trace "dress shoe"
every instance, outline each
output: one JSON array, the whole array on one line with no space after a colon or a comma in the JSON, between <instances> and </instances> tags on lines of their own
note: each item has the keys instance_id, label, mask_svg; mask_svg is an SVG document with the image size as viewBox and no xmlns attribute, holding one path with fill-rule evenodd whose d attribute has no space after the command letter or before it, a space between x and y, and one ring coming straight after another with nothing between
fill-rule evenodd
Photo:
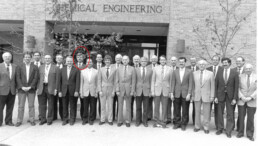
<instances>
[{"instance_id":1,"label":"dress shoe","mask_svg":"<svg viewBox=\"0 0 258 146\"><path fill-rule=\"evenodd\" d=\"M201 129L194 128L194 132L197 132Z\"/></svg>"},{"instance_id":2,"label":"dress shoe","mask_svg":"<svg viewBox=\"0 0 258 146\"><path fill-rule=\"evenodd\" d=\"M62 124L63 126L69 123L67 122L69 121L63 121Z\"/></svg>"},{"instance_id":3,"label":"dress shoe","mask_svg":"<svg viewBox=\"0 0 258 146\"><path fill-rule=\"evenodd\" d=\"M151 118L148 118L147 121L151 121Z\"/></svg>"},{"instance_id":4,"label":"dress shoe","mask_svg":"<svg viewBox=\"0 0 258 146\"><path fill-rule=\"evenodd\" d=\"M254 141L254 138L252 137L247 137L249 140Z\"/></svg>"},{"instance_id":5,"label":"dress shoe","mask_svg":"<svg viewBox=\"0 0 258 146\"><path fill-rule=\"evenodd\" d=\"M138 127L140 126L140 123L138 121L135 126Z\"/></svg>"},{"instance_id":6,"label":"dress shoe","mask_svg":"<svg viewBox=\"0 0 258 146\"><path fill-rule=\"evenodd\" d=\"M9 122L5 125L12 126L13 126L15 125L11 122Z\"/></svg>"},{"instance_id":7,"label":"dress shoe","mask_svg":"<svg viewBox=\"0 0 258 146\"><path fill-rule=\"evenodd\" d=\"M239 138L243 137L243 134L239 133L238 133L236 137Z\"/></svg>"},{"instance_id":8,"label":"dress shoe","mask_svg":"<svg viewBox=\"0 0 258 146\"><path fill-rule=\"evenodd\" d=\"M36 125L35 121L31 121L33 122L30 122L31 126L35 126Z\"/></svg>"},{"instance_id":9,"label":"dress shoe","mask_svg":"<svg viewBox=\"0 0 258 146\"><path fill-rule=\"evenodd\" d=\"M174 124L173 129L177 129L181 127L179 125L175 125Z\"/></svg>"},{"instance_id":10,"label":"dress shoe","mask_svg":"<svg viewBox=\"0 0 258 146\"><path fill-rule=\"evenodd\" d=\"M229 138L231 138L231 133L226 133L226 136Z\"/></svg>"},{"instance_id":11,"label":"dress shoe","mask_svg":"<svg viewBox=\"0 0 258 146\"><path fill-rule=\"evenodd\" d=\"M130 127L130 123L126 123L126 127Z\"/></svg>"},{"instance_id":12,"label":"dress shoe","mask_svg":"<svg viewBox=\"0 0 258 146\"><path fill-rule=\"evenodd\" d=\"M182 131L185 131L186 130L186 126L184 125L182 125L181 128Z\"/></svg>"},{"instance_id":13,"label":"dress shoe","mask_svg":"<svg viewBox=\"0 0 258 146\"><path fill-rule=\"evenodd\" d=\"M84 121L83 120L82 125L86 125L88 122L89 121Z\"/></svg>"},{"instance_id":14,"label":"dress shoe","mask_svg":"<svg viewBox=\"0 0 258 146\"><path fill-rule=\"evenodd\" d=\"M209 134L209 130L204 130L205 135L206 134Z\"/></svg>"},{"instance_id":15,"label":"dress shoe","mask_svg":"<svg viewBox=\"0 0 258 146\"><path fill-rule=\"evenodd\" d=\"M101 125L105 124L105 122L99 122L99 125Z\"/></svg>"},{"instance_id":16,"label":"dress shoe","mask_svg":"<svg viewBox=\"0 0 258 146\"><path fill-rule=\"evenodd\" d=\"M108 122L108 123L111 127L113 124L113 122Z\"/></svg>"},{"instance_id":17,"label":"dress shoe","mask_svg":"<svg viewBox=\"0 0 258 146\"><path fill-rule=\"evenodd\" d=\"M45 121L41 121L39 124L39 125L43 125L48 122Z\"/></svg>"},{"instance_id":18,"label":"dress shoe","mask_svg":"<svg viewBox=\"0 0 258 146\"><path fill-rule=\"evenodd\" d=\"M117 126L120 127L124 124L122 123L118 123Z\"/></svg>"},{"instance_id":19,"label":"dress shoe","mask_svg":"<svg viewBox=\"0 0 258 146\"><path fill-rule=\"evenodd\" d=\"M153 126L154 128L159 126L158 125L156 122Z\"/></svg>"},{"instance_id":20,"label":"dress shoe","mask_svg":"<svg viewBox=\"0 0 258 146\"><path fill-rule=\"evenodd\" d=\"M71 126L74 125L75 121L70 121L70 124Z\"/></svg>"},{"instance_id":21,"label":"dress shoe","mask_svg":"<svg viewBox=\"0 0 258 146\"><path fill-rule=\"evenodd\" d=\"M144 127L148 127L148 124L147 123L143 123Z\"/></svg>"},{"instance_id":22,"label":"dress shoe","mask_svg":"<svg viewBox=\"0 0 258 146\"><path fill-rule=\"evenodd\" d=\"M17 127L21 126L23 124L20 122L18 122L14 125Z\"/></svg>"},{"instance_id":23,"label":"dress shoe","mask_svg":"<svg viewBox=\"0 0 258 146\"><path fill-rule=\"evenodd\" d=\"M169 121L166 121L166 124L170 124L171 123L170 119Z\"/></svg>"},{"instance_id":24,"label":"dress shoe","mask_svg":"<svg viewBox=\"0 0 258 146\"><path fill-rule=\"evenodd\" d=\"M216 135L219 135L223 133L223 130L218 130L216 133Z\"/></svg>"},{"instance_id":25,"label":"dress shoe","mask_svg":"<svg viewBox=\"0 0 258 146\"><path fill-rule=\"evenodd\" d=\"M93 125L94 121L90 121L89 124L89 125Z\"/></svg>"},{"instance_id":26,"label":"dress shoe","mask_svg":"<svg viewBox=\"0 0 258 146\"><path fill-rule=\"evenodd\" d=\"M47 125L52 125L52 122L47 122Z\"/></svg>"}]
</instances>

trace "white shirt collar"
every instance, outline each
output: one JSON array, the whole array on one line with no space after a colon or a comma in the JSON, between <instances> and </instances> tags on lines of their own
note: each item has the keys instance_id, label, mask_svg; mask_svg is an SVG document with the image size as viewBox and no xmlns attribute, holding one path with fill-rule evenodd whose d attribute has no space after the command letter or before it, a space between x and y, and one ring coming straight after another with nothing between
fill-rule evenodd
<instances>
[{"instance_id":1,"label":"white shirt collar","mask_svg":"<svg viewBox=\"0 0 258 146\"><path fill-rule=\"evenodd\" d=\"M6 68L7 68L7 64L8 63L4 62ZM12 66L10 62L9 65L10 68Z\"/></svg>"}]
</instances>

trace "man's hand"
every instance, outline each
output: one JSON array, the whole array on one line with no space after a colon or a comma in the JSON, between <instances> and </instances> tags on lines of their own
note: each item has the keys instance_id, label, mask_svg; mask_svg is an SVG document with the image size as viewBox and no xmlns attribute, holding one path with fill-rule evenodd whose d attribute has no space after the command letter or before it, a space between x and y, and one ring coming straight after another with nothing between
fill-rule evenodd
<instances>
[{"instance_id":1,"label":"man's hand","mask_svg":"<svg viewBox=\"0 0 258 146\"><path fill-rule=\"evenodd\" d=\"M57 94L57 90L55 88L54 92L54 96L58 95Z\"/></svg>"},{"instance_id":2,"label":"man's hand","mask_svg":"<svg viewBox=\"0 0 258 146\"><path fill-rule=\"evenodd\" d=\"M189 101L191 96L189 93L186 97L186 101Z\"/></svg>"},{"instance_id":3,"label":"man's hand","mask_svg":"<svg viewBox=\"0 0 258 146\"><path fill-rule=\"evenodd\" d=\"M214 101L217 105L218 102L218 98L215 98Z\"/></svg>"},{"instance_id":4,"label":"man's hand","mask_svg":"<svg viewBox=\"0 0 258 146\"><path fill-rule=\"evenodd\" d=\"M247 97L246 100L246 102L248 102L252 100L252 98L251 97Z\"/></svg>"},{"instance_id":5,"label":"man's hand","mask_svg":"<svg viewBox=\"0 0 258 146\"><path fill-rule=\"evenodd\" d=\"M236 100L234 98L231 103L231 105L235 105L236 104Z\"/></svg>"},{"instance_id":6,"label":"man's hand","mask_svg":"<svg viewBox=\"0 0 258 146\"><path fill-rule=\"evenodd\" d=\"M151 95L153 98L155 95L154 91Z\"/></svg>"},{"instance_id":7,"label":"man's hand","mask_svg":"<svg viewBox=\"0 0 258 146\"><path fill-rule=\"evenodd\" d=\"M120 91L116 92L117 96L119 96L120 92L118 92Z\"/></svg>"},{"instance_id":8,"label":"man's hand","mask_svg":"<svg viewBox=\"0 0 258 146\"><path fill-rule=\"evenodd\" d=\"M134 96L134 93L132 92L131 91L130 96Z\"/></svg>"},{"instance_id":9,"label":"man's hand","mask_svg":"<svg viewBox=\"0 0 258 146\"><path fill-rule=\"evenodd\" d=\"M59 92L58 96L61 98L62 96L62 92Z\"/></svg>"},{"instance_id":10,"label":"man's hand","mask_svg":"<svg viewBox=\"0 0 258 146\"><path fill-rule=\"evenodd\" d=\"M27 91L27 87L22 87L22 90L26 92Z\"/></svg>"},{"instance_id":11,"label":"man's hand","mask_svg":"<svg viewBox=\"0 0 258 146\"><path fill-rule=\"evenodd\" d=\"M174 100L174 96L173 93L170 93L170 97L172 101Z\"/></svg>"},{"instance_id":12,"label":"man's hand","mask_svg":"<svg viewBox=\"0 0 258 146\"><path fill-rule=\"evenodd\" d=\"M103 93L101 90L99 93L100 98L101 96L102 98Z\"/></svg>"},{"instance_id":13,"label":"man's hand","mask_svg":"<svg viewBox=\"0 0 258 146\"><path fill-rule=\"evenodd\" d=\"M27 87L27 91L29 91L31 88L32 87Z\"/></svg>"},{"instance_id":14,"label":"man's hand","mask_svg":"<svg viewBox=\"0 0 258 146\"><path fill-rule=\"evenodd\" d=\"M112 92L112 97L116 96L115 95L115 92Z\"/></svg>"},{"instance_id":15,"label":"man's hand","mask_svg":"<svg viewBox=\"0 0 258 146\"><path fill-rule=\"evenodd\" d=\"M76 91L74 94L74 97L78 97L79 95L78 91L77 93Z\"/></svg>"},{"instance_id":16,"label":"man's hand","mask_svg":"<svg viewBox=\"0 0 258 146\"><path fill-rule=\"evenodd\" d=\"M213 102L214 101L214 97L210 97L210 102Z\"/></svg>"}]
</instances>

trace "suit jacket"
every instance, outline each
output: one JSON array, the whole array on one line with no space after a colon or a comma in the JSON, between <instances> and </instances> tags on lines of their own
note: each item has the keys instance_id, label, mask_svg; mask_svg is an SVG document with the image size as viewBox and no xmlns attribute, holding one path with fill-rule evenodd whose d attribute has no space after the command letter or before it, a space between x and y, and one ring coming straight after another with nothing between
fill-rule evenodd
<instances>
[{"instance_id":1,"label":"suit jacket","mask_svg":"<svg viewBox=\"0 0 258 146\"><path fill-rule=\"evenodd\" d=\"M247 76L246 74L242 74L240 75L239 86L239 98L251 97L254 99L246 103L250 107L256 107L256 99L257 93L256 95L257 83L257 78L256 74L252 73L250 76L250 86L248 89L247 84ZM241 106L245 104L245 102L243 100L239 99L238 101L238 105L242 105Z\"/></svg>"},{"instance_id":2,"label":"suit jacket","mask_svg":"<svg viewBox=\"0 0 258 146\"><path fill-rule=\"evenodd\" d=\"M135 90L135 86L136 80L135 70L134 67L128 65L126 73L125 73L124 72L125 66L123 65L121 66L117 69L116 80L117 83L115 84L117 85L116 88L116 92L120 92L120 96L130 96L130 94L134 94ZM125 78L124 76L126 74Z\"/></svg>"},{"instance_id":3,"label":"suit jacket","mask_svg":"<svg viewBox=\"0 0 258 146\"><path fill-rule=\"evenodd\" d=\"M97 90L98 74L98 70L97 70L93 68L92 67L92 71L90 79L89 78L89 68L87 68L81 71L80 91L80 95L84 97L86 97L90 95L95 97L97 95L97 91L99 90Z\"/></svg>"},{"instance_id":4,"label":"suit jacket","mask_svg":"<svg viewBox=\"0 0 258 146\"><path fill-rule=\"evenodd\" d=\"M185 67L189 69L192 71L191 67L193 66L190 65ZM196 64L196 70L195 71L199 70L199 68Z\"/></svg>"},{"instance_id":5,"label":"suit jacket","mask_svg":"<svg viewBox=\"0 0 258 146\"><path fill-rule=\"evenodd\" d=\"M147 67L152 69L153 71L155 68L156 67L160 65L158 64L156 64L154 68L152 65L153 64L149 64L148 66L147 64Z\"/></svg>"},{"instance_id":6,"label":"suit jacket","mask_svg":"<svg viewBox=\"0 0 258 146\"><path fill-rule=\"evenodd\" d=\"M193 87L193 92L192 96L194 101L198 101L202 100L204 102L213 102L209 100L211 97L214 98L215 86L215 81L214 77L213 72L206 70L203 71L203 74L202 85L200 79L201 71L199 70L194 72L193 73L194 82Z\"/></svg>"},{"instance_id":7,"label":"suit jacket","mask_svg":"<svg viewBox=\"0 0 258 146\"><path fill-rule=\"evenodd\" d=\"M93 66L94 69L97 69L97 64L96 62ZM101 68L105 66L103 62L101 64Z\"/></svg>"},{"instance_id":8,"label":"suit jacket","mask_svg":"<svg viewBox=\"0 0 258 146\"><path fill-rule=\"evenodd\" d=\"M117 68L109 66L109 75L107 78L107 68L105 67L103 67L99 70L98 75L98 91L103 93L103 97L104 96L110 97L116 90L116 69Z\"/></svg>"},{"instance_id":9,"label":"suit jacket","mask_svg":"<svg viewBox=\"0 0 258 146\"><path fill-rule=\"evenodd\" d=\"M223 70L223 67L219 66L218 67L218 68L214 77L215 77L215 81L217 77L217 73ZM206 69L208 70L212 72L213 72L213 66L211 66Z\"/></svg>"},{"instance_id":10,"label":"suit jacket","mask_svg":"<svg viewBox=\"0 0 258 146\"><path fill-rule=\"evenodd\" d=\"M48 76L48 93L54 95L54 91L59 89L59 82L58 78L60 70L58 67L53 64L51 64L51 65ZM43 92L44 81L45 67L47 65L43 64L45 65L41 65L39 69L39 74L40 78L38 82L37 89L38 87L38 93L36 94L41 95Z\"/></svg>"},{"instance_id":11,"label":"suit jacket","mask_svg":"<svg viewBox=\"0 0 258 146\"><path fill-rule=\"evenodd\" d=\"M228 77L227 83L225 85L224 79L223 72L224 74L224 69L217 73L217 76L215 86L215 97L219 98L218 99L218 101L222 102L225 101L225 91L226 91L230 101L234 99L237 101L238 100L238 96L239 78L238 73L236 72L232 69L230 69L230 73Z\"/></svg>"},{"instance_id":12,"label":"suit jacket","mask_svg":"<svg viewBox=\"0 0 258 146\"><path fill-rule=\"evenodd\" d=\"M151 86L151 92L156 96L161 96L161 92L163 95L164 96L169 96L169 94L171 91L172 72L173 72L171 68L170 67L166 65L164 69L164 76L162 76L162 66L160 65L158 66L156 66L154 70L153 70Z\"/></svg>"},{"instance_id":13,"label":"suit jacket","mask_svg":"<svg viewBox=\"0 0 258 146\"><path fill-rule=\"evenodd\" d=\"M179 99L180 95L184 98L186 98L187 94L192 94L193 82L193 73L191 69L185 68L185 72L183 78L182 83L181 83L179 70L181 69L178 69L173 72L172 79L172 83L171 83L172 88L172 92L177 99L178 97Z\"/></svg>"},{"instance_id":14,"label":"suit jacket","mask_svg":"<svg viewBox=\"0 0 258 146\"><path fill-rule=\"evenodd\" d=\"M84 69L86 66L87 65L83 63L81 67L79 67L78 62L76 64L77 68L82 69Z\"/></svg>"},{"instance_id":15,"label":"suit jacket","mask_svg":"<svg viewBox=\"0 0 258 146\"><path fill-rule=\"evenodd\" d=\"M29 74L29 79L27 83L26 68L26 66L24 62L20 67L17 67L16 79L17 81L17 88L19 91L20 92L25 92L22 89L22 87L30 87L32 88L28 91L34 91L32 92L36 91L37 83L38 83L39 75L38 67L31 63L30 65Z\"/></svg>"},{"instance_id":16,"label":"suit jacket","mask_svg":"<svg viewBox=\"0 0 258 146\"><path fill-rule=\"evenodd\" d=\"M136 92L136 96L141 96L143 92L144 97L145 96L150 96L151 94L151 89L152 73L152 69L149 67L145 67L146 69L145 75L144 79L143 76L141 74L141 67L134 70L136 70L136 84L135 88Z\"/></svg>"},{"instance_id":17,"label":"suit jacket","mask_svg":"<svg viewBox=\"0 0 258 146\"><path fill-rule=\"evenodd\" d=\"M57 91L62 92L62 96L65 97L67 95L67 91L69 91L69 96L74 96L74 93L77 92L79 93L80 85L80 71L75 67L73 65L70 71L69 78L67 78L67 66L63 66L63 67L60 72L59 79L58 79L60 83L59 90Z\"/></svg>"},{"instance_id":18,"label":"suit jacket","mask_svg":"<svg viewBox=\"0 0 258 146\"><path fill-rule=\"evenodd\" d=\"M232 68L233 70L239 74L239 76L244 73L244 68L243 66L243 70L240 71L240 73L238 73L238 67L234 67L236 68Z\"/></svg>"},{"instance_id":19,"label":"suit jacket","mask_svg":"<svg viewBox=\"0 0 258 146\"><path fill-rule=\"evenodd\" d=\"M8 74L7 69L4 62L2 63L0 63L0 95L7 95L11 92L12 95L15 95L16 93L16 71L17 65L13 64L11 64L12 68L12 71L11 80Z\"/></svg>"},{"instance_id":20,"label":"suit jacket","mask_svg":"<svg viewBox=\"0 0 258 146\"><path fill-rule=\"evenodd\" d=\"M119 68L116 66L116 62L115 64L111 64L111 67L117 69ZM119 67L123 65L121 64L119 64Z\"/></svg>"}]
</instances>

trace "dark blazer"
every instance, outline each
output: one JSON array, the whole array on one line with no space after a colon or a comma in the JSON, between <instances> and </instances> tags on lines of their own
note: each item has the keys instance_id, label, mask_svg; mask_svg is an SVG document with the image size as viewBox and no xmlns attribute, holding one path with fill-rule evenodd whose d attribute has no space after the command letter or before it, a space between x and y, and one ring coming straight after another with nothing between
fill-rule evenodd
<instances>
[{"instance_id":1,"label":"dark blazer","mask_svg":"<svg viewBox=\"0 0 258 146\"><path fill-rule=\"evenodd\" d=\"M218 99L218 101L222 102L225 101L225 91L227 91L228 96L230 100L230 101L234 99L237 101L238 99L238 95L239 81L239 77L237 72L232 69L230 69L230 73L226 85L225 84L223 75L224 71L224 68L217 73L217 78L215 80L215 97L219 98Z\"/></svg>"},{"instance_id":2,"label":"dark blazer","mask_svg":"<svg viewBox=\"0 0 258 146\"><path fill-rule=\"evenodd\" d=\"M62 96L65 97L67 93L67 91L69 91L69 95L72 96L74 96L74 93L77 92L79 93L80 85L80 72L76 67L72 66L69 76L68 80L67 77L67 66L64 66L61 70L59 77L59 79L58 79L60 83L59 90L57 91L62 92Z\"/></svg>"},{"instance_id":3,"label":"dark blazer","mask_svg":"<svg viewBox=\"0 0 258 146\"><path fill-rule=\"evenodd\" d=\"M238 73L238 67L234 67L236 68L232 68L234 71ZM239 76L244 73L244 68L239 75Z\"/></svg>"},{"instance_id":4,"label":"dark blazer","mask_svg":"<svg viewBox=\"0 0 258 146\"><path fill-rule=\"evenodd\" d=\"M32 88L28 91L35 91L36 89L37 84L39 76L38 69L38 67L31 63L30 65L29 74L29 80L27 84L26 70L26 66L24 62L20 67L17 67L16 77L17 83L17 89L20 91L25 92L20 88L25 87L30 87Z\"/></svg>"},{"instance_id":5,"label":"dark blazer","mask_svg":"<svg viewBox=\"0 0 258 146\"><path fill-rule=\"evenodd\" d=\"M217 75L216 73L215 80L216 80L218 72L222 71L223 69L223 67L219 66L218 65ZM206 69L212 72L213 72L213 66L211 66Z\"/></svg>"},{"instance_id":6,"label":"dark blazer","mask_svg":"<svg viewBox=\"0 0 258 146\"><path fill-rule=\"evenodd\" d=\"M8 74L7 70L5 66L5 63L0 63L0 95L8 95L11 90L11 94L14 95L16 94L16 71L17 65L13 64L11 64L12 68L12 75L11 80Z\"/></svg>"},{"instance_id":7,"label":"dark blazer","mask_svg":"<svg viewBox=\"0 0 258 146\"><path fill-rule=\"evenodd\" d=\"M48 80L48 90L49 94L50 94L54 95L54 91L57 90L58 90L59 83L58 78L60 70L56 65L53 64L52 63L49 71ZM37 89L38 87L38 95L41 95L43 91L44 76L45 70L45 64L41 66L40 66L39 70L39 74L40 78L38 82Z\"/></svg>"},{"instance_id":8,"label":"dark blazer","mask_svg":"<svg viewBox=\"0 0 258 146\"><path fill-rule=\"evenodd\" d=\"M176 98L179 98L181 94L183 98L186 98L187 94L191 94L192 93L193 83L193 74L192 70L191 70L187 68L185 68L185 71L184 76L181 84L179 69L175 69L177 70L173 71L172 76L172 83L171 88L172 86L172 92Z\"/></svg>"}]
</instances>

